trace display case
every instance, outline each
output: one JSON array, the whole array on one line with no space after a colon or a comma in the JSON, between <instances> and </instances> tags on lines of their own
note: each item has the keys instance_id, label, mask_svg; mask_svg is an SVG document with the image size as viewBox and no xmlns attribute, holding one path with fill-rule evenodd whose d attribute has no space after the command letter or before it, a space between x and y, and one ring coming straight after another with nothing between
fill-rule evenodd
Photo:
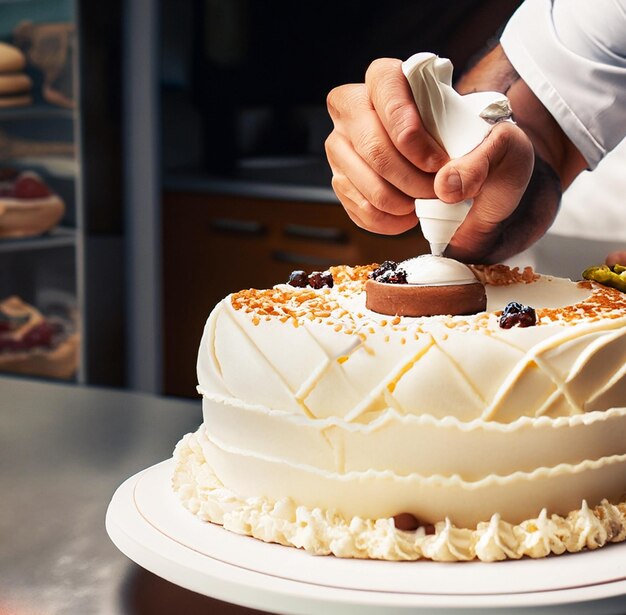
<instances>
[{"instance_id":1,"label":"display case","mask_svg":"<svg viewBox=\"0 0 626 615\"><path fill-rule=\"evenodd\" d=\"M119 5L107 3L108 12L92 3L69 0L26 0L0 2L0 373L69 380L79 383L123 384L123 308L123 240L121 195L119 54L108 47L121 30Z\"/></svg>"}]
</instances>

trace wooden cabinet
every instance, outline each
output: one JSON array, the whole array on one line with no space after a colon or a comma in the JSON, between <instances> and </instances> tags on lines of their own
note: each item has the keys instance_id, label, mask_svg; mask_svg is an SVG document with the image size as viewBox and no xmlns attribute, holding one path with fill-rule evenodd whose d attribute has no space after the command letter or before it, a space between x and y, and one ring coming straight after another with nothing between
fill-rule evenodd
<instances>
[{"instance_id":1,"label":"wooden cabinet","mask_svg":"<svg viewBox=\"0 0 626 615\"><path fill-rule=\"evenodd\" d=\"M163 358L164 394L194 396L196 383L195 362L204 323L212 307L227 294L245 288L267 288L286 280L293 269L322 270L333 264L362 264L390 259L401 260L427 251L427 244L417 229L398 237L373 235L356 227L337 203L316 203L179 192L165 192L163 202L163 318L164 337Z\"/></svg>"}]
</instances>

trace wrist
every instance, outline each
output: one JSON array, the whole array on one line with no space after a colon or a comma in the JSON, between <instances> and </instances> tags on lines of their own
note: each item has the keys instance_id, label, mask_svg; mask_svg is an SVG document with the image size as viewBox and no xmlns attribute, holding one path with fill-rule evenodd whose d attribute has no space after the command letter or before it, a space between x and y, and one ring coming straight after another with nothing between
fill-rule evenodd
<instances>
[{"instance_id":1,"label":"wrist","mask_svg":"<svg viewBox=\"0 0 626 615\"><path fill-rule=\"evenodd\" d=\"M556 121L522 79L517 79L510 87L507 93L513 112L513 118L517 124L529 137L538 156L549 165L558 177L562 190L566 189L587 166L586 162L580 153L563 131Z\"/></svg>"},{"instance_id":2,"label":"wrist","mask_svg":"<svg viewBox=\"0 0 626 615\"><path fill-rule=\"evenodd\" d=\"M517 124L529 137L538 156L551 167L556 174L563 190L569 186L578 174L587 167L586 161L555 120L514 69L499 43L481 58L458 82L457 89L462 94L478 91L494 90L505 93L509 98L513 112L513 118Z\"/></svg>"}]
</instances>

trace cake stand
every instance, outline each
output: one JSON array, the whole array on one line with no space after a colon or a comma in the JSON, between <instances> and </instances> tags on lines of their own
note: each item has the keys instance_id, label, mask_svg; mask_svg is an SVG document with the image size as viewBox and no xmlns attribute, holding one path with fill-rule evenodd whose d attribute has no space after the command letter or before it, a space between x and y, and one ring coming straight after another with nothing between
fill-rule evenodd
<instances>
[{"instance_id":1,"label":"cake stand","mask_svg":"<svg viewBox=\"0 0 626 615\"><path fill-rule=\"evenodd\" d=\"M313 556L301 550L266 543L227 531L219 526L203 522L184 509L169 486L174 464L171 458L127 479L116 491L107 511L106 528L115 545L131 559L148 570L187 589L228 602L272 612L299 614L354 613L484 613L510 612L587 614L626 613L626 543L611 545L599 550L534 560L526 559L489 564L484 563L390 562Z\"/></svg>"}]
</instances>

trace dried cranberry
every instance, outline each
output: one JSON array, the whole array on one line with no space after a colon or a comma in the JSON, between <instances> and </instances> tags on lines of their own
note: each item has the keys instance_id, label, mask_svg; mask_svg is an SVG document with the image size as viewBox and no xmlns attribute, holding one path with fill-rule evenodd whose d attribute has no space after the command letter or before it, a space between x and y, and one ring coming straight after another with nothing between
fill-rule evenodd
<instances>
[{"instance_id":1,"label":"dried cranberry","mask_svg":"<svg viewBox=\"0 0 626 615\"><path fill-rule=\"evenodd\" d=\"M396 269L387 271L377 278L375 278L375 281L383 283L392 284L407 284L407 275L405 270L401 268Z\"/></svg>"},{"instance_id":2,"label":"dried cranberry","mask_svg":"<svg viewBox=\"0 0 626 615\"><path fill-rule=\"evenodd\" d=\"M509 329L514 326L527 327L536 325L537 321L535 309L516 302L510 302L504 309L498 325L505 329Z\"/></svg>"},{"instance_id":3,"label":"dried cranberry","mask_svg":"<svg viewBox=\"0 0 626 615\"><path fill-rule=\"evenodd\" d=\"M507 316L511 314L519 313L524 309L524 305L518 302L509 302L505 307L503 311L503 315Z\"/></svg>"},{"instance_id":4,"label":"dried cranberry","mask_svg":"<svg viewBox=\"0 0 626 615\"><path fill-rule=\"evenodd\" d=\"M309 282L308 277L305 271L301 270L296 270L291 272L287 284L295 287L302 288L307 287Z\"/></svg>"},{"instance_id":5,"label":"dried cranberry","mask_svg":"<svg viewBox=\"0 0 626 615\"><path fill-rule=\"evenodd\" d=\"M369 277L376 280L387 272L396 270L398 266L396 262L390 260L386 260L377 268L370 273Z\"/></svg>"},{"instance_id":6,"label":"dried cranberry","mask_svg":"<svg viewBox=\"0 0 626 615\"><path fill-rule=\"evenodd\" d=\"M309 286L312 288L324 288L325 284L324 283L324 273L320 271L314 271L309 274Z\"/></svg>"},{"instance_id":7,"label":"dried cranberry","mask_svg":"<svg viewBox=\"0 0 626 615\"><path fill-rule=\"evenodd\" d=\"M331 288L334 286L334 282L332 274L330 271L324 271L321 275L324 286Z\"/></svg>"}]
</instances>

